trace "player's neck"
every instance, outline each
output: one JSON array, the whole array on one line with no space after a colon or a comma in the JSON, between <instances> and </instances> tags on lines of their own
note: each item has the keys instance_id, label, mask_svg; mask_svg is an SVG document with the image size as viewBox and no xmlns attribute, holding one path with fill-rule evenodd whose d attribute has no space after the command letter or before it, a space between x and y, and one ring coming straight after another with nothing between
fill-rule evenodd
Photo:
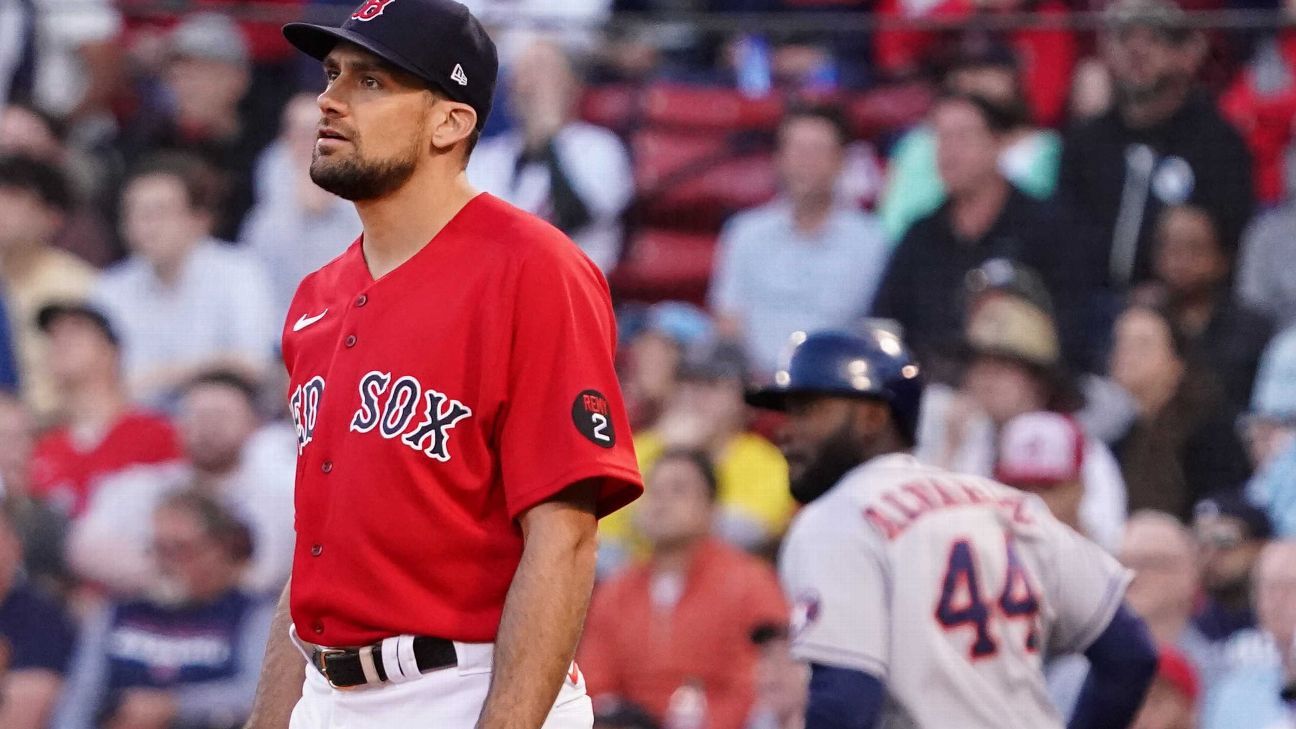
<instances>
[{"instance_id":1,"label":"player's neck","mask_svg":"<svg viewBox=\"0 0 1296 729\"><path fill-rule=\"evenodd\" d=\"M406 184L382 198L356 202L356 209L363 225L363 253L371 274L376 279L390 272L412 257L440 232L477 193L468 183L462 171L450 176L439 174L436 168L417 172Z\"/></svg>"}]
</instances>

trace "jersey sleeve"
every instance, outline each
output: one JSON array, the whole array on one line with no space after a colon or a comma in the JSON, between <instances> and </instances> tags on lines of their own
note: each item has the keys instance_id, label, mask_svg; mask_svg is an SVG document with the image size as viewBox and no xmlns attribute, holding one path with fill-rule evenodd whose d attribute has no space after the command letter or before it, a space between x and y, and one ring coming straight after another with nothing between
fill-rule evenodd
<instances>
[{"instance_id":1,"label":"jersey sleeve","mask_svg":"<svg viewBox=\"0 0 1296 729\"><path fill-rule=\"evenodd\" d=\"M890 662L889 628L891 621L889 605L889 581L885 550L869 537L865 524L823 525L823 518L815 522L798 524L790 538L784 566L784 584L793 603L791 627L793 656L802 661L862 671L885 680ZM846 514L820 515L850 523Z\"/></svg>"},{"instance_id":2,"label":"jersey sleeve","mask_svg":"<svg viewBox=\"0 0 1296 729\"><path fill-rule=\"evenodd\" d=\"M1050 628L1049 647L1054 653L1082 653L1100 635L1110 622L1121 602L1132 575L1108 553L1096 544L1060 522L1050 519L1045 524L1044 537L1047 542L1046 562L1049 600L1053 607L1054 623Z\"/></svg>"},{"instance_id":3,"label":"jersey sleeve","mask_svg":"<svg viewBox=\"0 0 1296 729\"><path fill-rule=\"evenodd\" d=\"M521 263L513 310L513 328L505 409L500 434L499 455L507 509L512 519L574 483L592 479L598 482L597 514L603 517L630 502L642 492L630 429L614 366L616 330L608 288L599 271L569 243L570 251L541 248Z\"/></svg>"}]
</instances>

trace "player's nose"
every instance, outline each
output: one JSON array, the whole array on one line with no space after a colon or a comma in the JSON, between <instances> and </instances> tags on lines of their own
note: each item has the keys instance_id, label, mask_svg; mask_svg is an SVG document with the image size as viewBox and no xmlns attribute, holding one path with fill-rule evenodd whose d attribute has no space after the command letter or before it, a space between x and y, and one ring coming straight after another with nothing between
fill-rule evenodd
<instances>
[{"instance_id":1,"label":"player's nose","mask_svg":"<svg viewBox=\"0 0 1296 729\"><path fill-rule=\"evenodd\" d=\"M337 93L331 86L323 91L317 98L317 103L323 116L327 118L340 116L344 114L346 107L345 103L339 98Z\"/></svg>"}]
</instances>

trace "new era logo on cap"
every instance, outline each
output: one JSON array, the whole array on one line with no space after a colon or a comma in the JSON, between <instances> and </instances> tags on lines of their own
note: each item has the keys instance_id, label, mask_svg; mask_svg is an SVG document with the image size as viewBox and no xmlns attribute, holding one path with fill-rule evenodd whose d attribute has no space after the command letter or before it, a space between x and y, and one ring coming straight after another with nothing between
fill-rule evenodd
<instances>
[{"instance_id":1,"label":"new era logo on cap","mask_svg":"<svg viewBox=\"0 0 1296 729\"><path fill-rule=\"evenodd\" d=\"M461 65L460 64L456 64L451 74L451 79L453 80L462 86L467 86L468 80L466 75ZM386 0L389 2L393 0Z\"/></svg>"}]
</instances>

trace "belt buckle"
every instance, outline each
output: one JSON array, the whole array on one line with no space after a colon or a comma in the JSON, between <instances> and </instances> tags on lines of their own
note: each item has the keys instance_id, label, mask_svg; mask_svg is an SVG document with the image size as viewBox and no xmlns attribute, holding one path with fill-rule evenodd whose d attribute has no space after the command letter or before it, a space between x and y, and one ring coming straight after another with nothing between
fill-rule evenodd
<instances>
[{"instance_id":1,"label":"belt buckle","mask_svg":"<svg viewBox=\"0 0 1296 729\"><path fill-rule=\"evenodd\" d=\"M335 689L344 691L351 690L358 687L352 686L342 686L335 684L328 672L327 661L329 656L334 655L342 655L348 652L342 649L328 648L317 648L318 661L317 667L330 686Z\"/></svg>"}]
</instances>

